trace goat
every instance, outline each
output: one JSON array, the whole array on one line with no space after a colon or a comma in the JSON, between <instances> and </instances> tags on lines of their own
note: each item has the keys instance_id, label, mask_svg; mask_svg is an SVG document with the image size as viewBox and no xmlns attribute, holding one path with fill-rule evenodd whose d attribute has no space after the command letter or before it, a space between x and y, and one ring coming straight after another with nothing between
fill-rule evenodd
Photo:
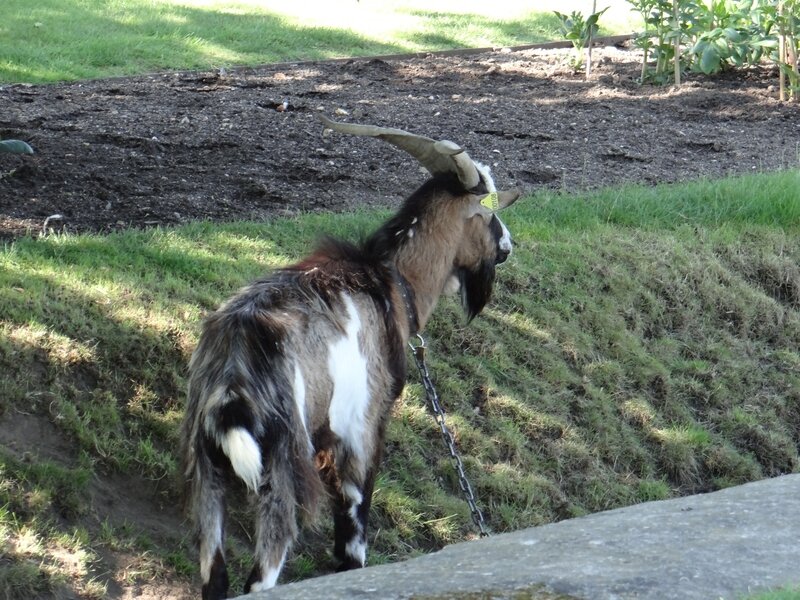
<instances>
[{"instance_id":1,"label":"goat","mask_svg":"<svg viewBox=\"0 0 800 600\"><path fill-rule=\"evenodd\" d=\"M489 168L475 162L454 142L434 140L395 129L335 122L320 116L326 127L340 132L380 138L412 154L433 176L408 198L397 213L360 245L329 239L299 263L275 271L245 287L207 318L189 365L188 404L181 432L188 505L198 535L203 600L227 597L228 580L224 556L224 495L232 480L240 479L256 499L254 566L245 586L245 593L274 587L297 532L299 516L313 518L318 501L326 489L333 499L334 554L342 570L365 566L368 512L390 409L403 390L407 369L405 350L409 338L424 328L441 294L459 291L469 321L477 315L490 298L497 264L504 262L511 251L511 236L494 211L511 205L520 195L516 190L497 193Z\"/></svg>"}]
</instances>

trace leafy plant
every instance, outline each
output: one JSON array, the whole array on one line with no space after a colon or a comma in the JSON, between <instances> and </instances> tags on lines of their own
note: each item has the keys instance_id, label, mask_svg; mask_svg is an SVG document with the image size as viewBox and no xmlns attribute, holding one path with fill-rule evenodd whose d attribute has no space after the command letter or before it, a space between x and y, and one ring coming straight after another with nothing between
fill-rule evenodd
<instances>
[{"instance_id":1,"label":"leafy plant","mask_svg":"<svg viewBox=\"0 0 800 600\"><path fill-rule=\"evenodd\" d=\"M674 67L676 84L681 71L686 68L707 74L717 73L727 68L756 64L768 53L789 83L789 95L796 100L800 91L800 74L798 36L800 29L800 0L627 0L634 10L639 12L645 24L645 29L635 37L635 44L644 51L641 76L641 82L665 83L669 81L670 63ZM688 41L683 50L679 47L682 40Z\"/></svg>"},{"instance_id":2,"label":"leafy plant","mask_svg":"<svg viewBox=\"0 0 800 600\"><path fill-rule=\"evenodd\" d=\"M762 42L769 34L761 18L762 7L751 0L732 2L728 0L711 0L710 6L702 2L696 2L687 25L687 32L695 37L696 41L687 51L687 61L694 70L709 74L720 72L728 65L739 67L759 62L765 48Z\"/></svg>"},{"instance_id":3,"label":"leafy plant","mask_svg":"<svg viewBox=\"0 0 800 600\"><path fill-rule=\"evenodd\" d=\"M586 19L580 11L574 11L569 15L554 11L560 22L560 29L565 38L571 42L573 46L573 56L570 63L571 66L576 72L582 70L584 63L584 50L589 42L598 33L598 22L600 17L608 8L607 6L604 10L590 14Z\"/></svg>"},{"instance_id":4,"label":"leafy plant","mask_svg":"<svg viewBox=\"0 0 800 600\"><path fill-rule=\"evenodd\" d=\"M675 57L675 46L674 41L680 34L680 20L674 19L674 5L672 0L628 0L629 4L640 14L645 24L645 30L639 33L634 40L634 44L644 51L640 81L643 82L667 83L670 63ZM648 63L655 58L655 66L652 70ZM686 2L679 2L679 8L685 8Z\"/></svg>"},{"instance_id":5,"label":"leafy plant","mask_svg":"<svg viewBox=\"0 0 800 600\"><path fill-rule=\"evenodd\" d=\"M25 142L20 140L2 140L0 143L0 152L19 154L33 154L34 152L31 146Z\"/></svg>"},{"instance_id":6,"label":"leafy plant","mask_svg":"<svg viewBox=\"0 0 800 600\"><path fill-rule=\"evenodd\" d=\"M777 65L780 70L780 100L786 100L784 81L788 80L789 85L788 94L789 98L797 102L800 97L800 0L782 0L778 2L772 2L763 10L764 20L767 27L771 27L777 35L774 39L770 39L768 44L763 44L771 50L770 57Z\"/></svg>"}]
</instances>

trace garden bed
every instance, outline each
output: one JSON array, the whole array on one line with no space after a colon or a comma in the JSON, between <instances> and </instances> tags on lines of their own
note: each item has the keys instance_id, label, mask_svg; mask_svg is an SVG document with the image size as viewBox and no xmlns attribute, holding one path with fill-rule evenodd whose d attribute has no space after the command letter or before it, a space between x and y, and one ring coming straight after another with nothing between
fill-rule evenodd
<instances>
[{"instance_id":1,"label":"garden bed","mask_svg":"<svg viewBox=\"0 0 800 600\"><path fill-rule=\"evenodd\" d=\"M224 72L186 72L52 85L8 85L0 88L0 137L25 139L37 150L34 156L0 155L0 236L7 238L40 231L47 216L62 215L48 223L73 231L109 231L131 227L168 226L192 220L268 219L300 211L345 210L366 206L393 206L424 179L415 162L384 144L337 135L325 136L313 113L322 112L339 119L397 127L462 144L475 159L492 164L499 185L576 190L630 182L652 184L798 166L800 107L776 100L777 72L767 65L710 77L691 75L680 88L638 85L640 53L622 47L596 49L591 80L570 70L565 49L486 52L482 54L384 60L379 58L241 69Z\"/></svg>"}]
</instances>

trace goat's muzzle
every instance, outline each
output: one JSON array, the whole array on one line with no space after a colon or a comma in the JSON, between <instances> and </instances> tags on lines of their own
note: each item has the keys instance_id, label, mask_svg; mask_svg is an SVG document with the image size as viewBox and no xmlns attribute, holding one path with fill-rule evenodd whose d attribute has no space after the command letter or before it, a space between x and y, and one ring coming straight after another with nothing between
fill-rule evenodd
<instances>
[{"instance_id":1,"label":"goat's muzzle","mask_svg":"<svg viewBox=\"0 0 800 600\"><path fill-rule=\"evenodd\" d=\"M495 261L495 265L501 264L505 262L511 253L510 249L508 250L498 247L496 256Z\"/></svg>"}]
</instances>

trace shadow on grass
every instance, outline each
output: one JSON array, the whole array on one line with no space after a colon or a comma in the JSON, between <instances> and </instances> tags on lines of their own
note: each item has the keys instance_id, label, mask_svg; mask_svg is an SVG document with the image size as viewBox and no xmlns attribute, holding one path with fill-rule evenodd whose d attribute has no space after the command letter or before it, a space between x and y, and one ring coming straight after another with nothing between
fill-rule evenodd
<instances>
[{"instance_id":1,"label":"shadow on grass","mask_svg":"<svg viewBox=\"0 0 800 600\"><path fill-rule=\"evenodd\" d=\"M485 40L482 45L499 46L531 43L559 37L556 17L542 13L534 13L517 20L499 20L473 14L459 14L412 10L411 15L420 20L419 29L399 35L395 43L359 34L351 30L303 25L281 15L263 10L242 13L154 3L130 9L109 7L106 3L80 4L43 0L31 8L25 0L6 0L0 8L0 19L7 34L0 42L0 82L43 82L95 78L171 69L202 69L236 65L252 65L284 61L322 59L340 56L363 56L473 46L477 40Z\"/></svg>"},{"instance_id":2,"label":"shadow on grass","mask_svg":"<svg viewBox=\"0 0 800 600\"><path fill-rule=\"evenodd\" d=\"M33 10L24 2L12 0L0 9L0 20L9 34L0 43L0 82L42 82L96 78L172 69L199 69L236 65L252 65L279 61L329 58L334 56L400 53L403 47L340 29L301 26L279 15L263 11L240 14L185 6L155 4L140 8L134 13L108 8L108 4L80 5L52 0L42 0Z\"/></svg>"},{"instance_id":3,"label":"shadow on grass","mask_svg":"<svg viewBox=\"0 0 800 600\"><path fill-rule=\"evenodd\" d=\"M474 45L475 38L484 40L479 45L494 47L505 46L515 46L538 43L561 38L558 19L553 13L532 12L520 19L495 19L477 14L468 14L412 10L410 14L421 19L422 27L418 30L405 32L400 38L433 49L442 49Z\"/></svg>"},{"instance_id":4,"label":"shadow on grass","mask_svg":"<svg viewBox=\"0 0 800 600\"><path fill-rule=\"evenodd\" d=\"M125 579L131 557L140 554L136 568L144 579L164 578L185 586L186 564L193 573L195 561L189 557L186 524L182 522L178 466L178 427L184 404L184 374L203 310L213 308L251 275L264 269L257 256L250 258L238 255L253 241L233 234L212 253L204 254L203 228L185 237L154 232L104 237L70 237L20 240L3 252L13 256L0 271L0 420L0 516L0 526L33 535L44 544L35 556L41 565L32 571L37 586L21 589L23 573L14 566L26 563L23 555L9 555L15 593L8 597L32 596L43 590L68 588L81 598L93 574L49 578L47 569L61 569L58 553L50 552L58 539L77 539L69 552L100 551L103 577L112 588ZM128 542L109 532L133 523ZM184 245L193 245L198 250L191 254ZM0 595L6 590L0 579Z\"/></svg>"}]
</instances>

